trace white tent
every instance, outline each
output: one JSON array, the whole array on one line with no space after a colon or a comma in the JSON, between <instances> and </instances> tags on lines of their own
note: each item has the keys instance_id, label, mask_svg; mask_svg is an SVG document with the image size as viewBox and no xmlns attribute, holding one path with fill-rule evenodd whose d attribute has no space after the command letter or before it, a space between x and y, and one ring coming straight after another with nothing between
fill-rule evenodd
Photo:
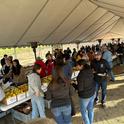
<instances>
[{"instance_id":1,"label":"white tent","mask_svg":"<svg viewBox=\"0 0 124 124\"><path fill-rule=\"evenodd\" d=\"M108 38L114 37L118 38L123 37L124 33L124 0L0 0L0 47L28 46L30 42L35 41L39 42L39 44L49 44L64 43L81 42L92 41L98 38Z\"/></svg>"}]
</instances>

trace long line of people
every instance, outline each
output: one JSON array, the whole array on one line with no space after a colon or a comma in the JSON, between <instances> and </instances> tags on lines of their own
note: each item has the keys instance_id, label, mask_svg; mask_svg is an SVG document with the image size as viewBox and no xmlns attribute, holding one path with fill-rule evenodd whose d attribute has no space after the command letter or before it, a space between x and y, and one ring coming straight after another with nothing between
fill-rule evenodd
<instances>
[{"instance_id":1,"label":"long line of people","mask_svg":"<svg viewBox=\"0 0 124 124\"><path fill-rule=\"evenodd\" d=\"M71 82L72 67L77 65L80 71L80 72L77 78L77 89L80 100L80 105L82 116L82 118L85 124L91 124L93 123L94 113L93 111L94 99L96 104L97 104L99 100L99 96L98 93L101 87L102 91L101 96L101 103L102 107L105 107L107 91L107 75L110 75L112 81L115 81L114 76L112 70L113 65L112 64L112 52L109 47L111 44L106 45L106 44L101 47L100 48L97 44L96 46L92 46L92 50L90 47L82 47L78 53L77 53L75 48L73 54L69 48L63 52L61 51L63 50L56 49L54 55L56 59L54 61L54 67L52 75L53 78L52 81L48 87L48 89L46 95L46 99L52 100L51 101L51 109L57 123L60 124L71 124L71 111L72 107L71 102L71 95L72 95L74 91L72 89L70 92L70 87L73 86L69 83ZM119 45L117 45L119 50ZM72 53L72 58L71 56Z\"/></svg>"},{"instance_id":2,"label":"long line of people","mask_svg":"<svg viewBox=\"0 0 124 124\"><path fill-rule=\"evenodd\" d=\"M3 81L4 85L5 84L10 81L11 81L15 84L14 85L22 84L20 83L25 83L27 82L27 78L25 72L25 70L19 62L19 60L17 59L13 60L13 57L11 56L4 55L4 57L5 58L1 59L2 70L1 68L1 74Z\"/></svg>"},{"instance_id":3,"label":"long line of people","mask_svg":"<svg viewBox=\"0 0 124 124\"><path fill-rule=\"evenodd\" d=\"M79 97L80 101L80 108L82 116L82 120L83 120L85 124L91 124L93 123L94 113L93 109L94 107L94 102L97 104L99 100L99 95L98 93L101 87L102 91L101 98L101 103L102 107L105 107L107 91L107 75L111 76L112 68L107 60L103 59L103 55L105 56L107 55L101 54L106 52L102 50L105 49L103 48L107 49L106 45L99 48L99 51L92 52L90 55L91 57L89 60L88 55L84 50L82 53L81 49L79 53L77 56L77 60L74 57L76 53L75 49L72 58L71 55L71 51L69 48L63 52L61 51L63 50L56 50L55 53L55 60L50 59L51 64L55 63L54 64L54 67L52 64L52 81L49 85L46 93L46 99L51 100L51 110L57 123L58 124L72 124L71 117L73 105L72 102L72 95L75 94L75 91L71 84L71 80L72 70L73 66L77 66L78 70L80 71L78 76L77 77L77 82L76 89L78 92ZM35 112L40 113L42 109L39 109L43 107L38 107L38 103L37 106L37 110L34 106ZM34 90L32 91L35 91L35 87L33 84L32 90L33 88ZM39 92L39 101L41 96ZM81 57L78 57L79 54L80 55L81 53ZM36 67L38 63L35 63ZM38 99L35 99L36 103ZM39 116L42 118L45 116ZM31 83L35 83L35 81ZM41 100L41 104L42 106L42 102Z\"/></svg>"},{"instance_id":4,"label":"long line of people","mask_svg":"<svg viewBox=\"0 0 124 124\"><path fill-rule=\"evenodd\" d=\"M33 67L32 73L28 76L28 80L29 90L32 97L31 99L32 105L32 119L36 118L40 116L42 118L46 118L44 100L44 94L46 97L46 99L51 100L51 110L54 116L57 123L58 124L72 124L71 116L72 112L73 105L72 102L72 97L75 93L75 89L74 88L71 84L71 78L73 70L73 67L76 66L79 70L80 71L77 77L77 83L76 87L75 87L78 92L79 97L80 101L80 108L82 116L82 120L84 121L84 124L91 124L93 123L94 113L93 109L94 107L94 102L97 104L99 100L99 95L98 93L101 87L102 91L101 98L101 103L102 107L105 107L107 91L107 76L110 75L112 81L115 81L114 75L112 71L112 56L113 52L112 49L116 47L114 46L119 46L115 49L119 50L121 45L122 46L123 46L123 42L122 45L118 44L110 44L106 45L106 44L101 47L98 45L90 47L91 46L82 47L77 53L76 49L73 50L73 54L69 48L68 49L64 51L57 49L56 49L54 53L54 58L53 56L50 52L46 54L47 61L45 62L39 58L36 61ZM5 55L1 62L3 68L2 72L4 72L3 75L7 75L11 72L12 78L13 80L16 75L20 76L23 69L18 60L12 60L12 57L7 57L7 55ZM41 78L46 76L48 75L52 75L52 80L50 83L48 87L47 92L44 93L41 88L41 86L43 82L41 82ZM9 68L7 74L6 74L5 68ZM110 49L110 45L111 47L111 52ZM18 77L18 81L19 83L19 79Z\"/></svg>"}]
</instances>

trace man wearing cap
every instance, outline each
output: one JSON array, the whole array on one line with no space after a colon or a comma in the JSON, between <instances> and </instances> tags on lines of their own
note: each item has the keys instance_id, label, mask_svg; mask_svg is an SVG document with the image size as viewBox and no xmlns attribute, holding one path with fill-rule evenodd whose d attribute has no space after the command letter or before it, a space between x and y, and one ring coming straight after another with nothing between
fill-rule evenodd
<instances>
[{"instance_id":1,"label":"man wearing cap","mask_svg":"<svg viewBox=\"0 0 124 124\"><path fill-rule=\"evenodd\" d=\"M113 67L113 63L112 60L113 62L112 55L111 51L109 51L106 45L103 45L102 48L103 53L102 58L105 59L108 63L111 69L110 74L109 74L111 77L111 81L113 81L114 83L115 79L112 69Z\"/></svg>"},{"instance_id":2,"label":"man wearing cap","mask_svg":"<svg viewBox=\"0 0 124 124\"><path fill-rule=\"evenodd\" d=\"M99 94L99 90L101 87L102 92L101 103L104 108L106 100L107 86L107 75L110 71L110 67L107 61L103 59L102 58L102 53L100 52L96 52L95 54L95 58L91 63L91 68L93 69L94 75L94 79L96 83L96 95L95 102L98 103L99 99L98 92Z\"/></svg>"}]
</instances>

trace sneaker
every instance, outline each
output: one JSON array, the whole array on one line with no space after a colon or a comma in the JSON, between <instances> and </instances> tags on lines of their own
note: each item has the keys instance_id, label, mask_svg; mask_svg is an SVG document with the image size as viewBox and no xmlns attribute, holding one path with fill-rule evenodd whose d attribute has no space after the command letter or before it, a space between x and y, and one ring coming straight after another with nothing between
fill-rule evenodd
<instances>
[{"instance_id":1,"label":"sneaker","mask_svg":"<svg viewBox=\"0 0 124 124\"><path fill-rule=\"evenodd\" d=\"M99 101L98 99L94 101L95 106L96 105L100 102Z\"/></svg>"},{"instance_id":2,"label":"sneaker","mask_svg":"<svg viewBox=\"0 0 124 124\"><path fill-rule=\"evenodd\" d=\"M111 79L110 82L114 82L116 81Z\"/></svg>"}]
</instances>

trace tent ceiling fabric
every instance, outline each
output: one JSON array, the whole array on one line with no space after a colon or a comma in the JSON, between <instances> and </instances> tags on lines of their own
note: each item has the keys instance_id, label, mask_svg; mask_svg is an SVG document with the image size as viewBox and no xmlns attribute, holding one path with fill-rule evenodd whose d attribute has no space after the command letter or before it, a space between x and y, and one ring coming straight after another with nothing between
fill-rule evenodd
<instances>
[{"instance_id":1,"label":"tent ceiling fabric","mask_svg":"<svg viewBox=\"0 0 124 124\"><path fill-rule=\"evenodd\" d=\"M30 45L30 42L37 41L41 44L48 44L65 43L80 42L84 42L94 40L98 38L123 37L124 33L124 0L35 0L37 1L31 0L12 0L14 1L6 0L0 0L0 13L1 17L0 22L0 47L4 47L25 46Z\"/></svg>"},{"instance_id":2,"label":"tent ceiling fabric","mask_svg":"<svg viewBox=\"0 0 124 124\"><path fill-rule=\"evenodd\" d=\"M104 8L110 11L111 12L112 12L118 15L119 16L124 17L124 0L89 0L99 6Z\"/></svg>"}]
</instances>

